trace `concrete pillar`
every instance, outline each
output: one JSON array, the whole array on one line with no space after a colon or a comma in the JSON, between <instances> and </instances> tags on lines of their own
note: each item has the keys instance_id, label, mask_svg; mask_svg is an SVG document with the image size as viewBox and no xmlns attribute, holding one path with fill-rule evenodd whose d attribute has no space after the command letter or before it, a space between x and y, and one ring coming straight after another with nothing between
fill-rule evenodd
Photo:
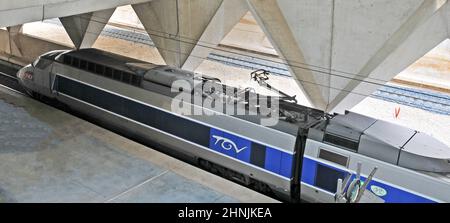
<instances>
[{"instance_id":1,"label":"concrete pillar","mask_svg":"<svg viewBox=\"0 0 450 223\"><path fill-rule=\"evenodd\" d=\"M0 27L5 27L50 19L55 18L64 17L108 9L131 4L135 4L152 1L150 0L102 0L104 1L96 0L17 0L13 1L5 0L0 0Z\"/></svg>"},{"instance_id":2,"label":"concrete pillar","mask_svg":"<svg viewBox=\"0 0 450 223\"><path fill-rule=\"evenodd\" d=\"M444 15L443 18L443 19L447 21L447 28L448 38L450 38L450 3L448 0L447 3L445 7L446 7L446 12L447 10L446 15L447 15L446 19Z\"/></svg>"},{"instance_id":3,"label":"concrete pillar","mask_svg":"<svg viewBox=\"0 0 450 223\"><path fill-rule=\"evenodd\" d=\"M329 49L331 45L331 38L329 34L331 27L331 0L315 1L317 0L287 0L283 1L269 0L247 0L250 10L257 21L280 56L284 57L291 73L296 81L311 104L316 108L325 109L327 105L329 91L328 87L329 77L313 71L305 64L313 64L326 68L321 70L328 70L330 63L330 54Z\"/></svg>"},{"instance_id":4,"label":"concrete pillar","mask_svg":"<svg viewBox=\"0 0 450 223\"><path fill-rule=\"evenodd\" d=\"M393 78L445 40L450 37L449 33L447 29L450 23L450 17L445 13L449 13L450 3L446 1L437 1L425 0L421 6L417 8L414 14L408 17L407 21L403 23L402 28L398 29L390 35L391 38L383 43L383 45L364 66L359 73L363 74L367 74L367 78L364 78L365 81L373 82L377 80L387 80L381 82L383 84ZM333 111L341 112L354 106L364 99L366 95L371 94L381 86L354 80L349 82L344 86L347 91L355 92L353 94L345 94L345 92L336 92L337 96L331 104Z\"/></svg>"},{"instance_id":5,"label":"concrete pillar","mask_svg":"<svg viewBox=\"0 0 450 223\"><path fill-rule=\"evenodd\" d=\"M87 48L91 47L95 42L105 26L108 22L115 10L115 8L105 10L93 12L77 15L65 17L61 17L60 20L72 41L77 49L83 48Z\"/></svg>"},{"instance_id":6,"label":"concrete pillar","mask_svg":"<svg viewBox=\"0 0 450 223\"><path fill-rule=\"evenodd\" d=\"M223 0L154 0L147 3L132 5L135 11L149 35L155 44L166 63L178 67L182 67L191 54L192 51L206 29L216 14L222 4Z\"/></svg>"},{"instance_id":7,"label":"concrete pillar","mask_svg":"<svg viewBox=\"0 0 450 223\"><path fill-rule=\"evenodd\" d=\"M21 35L23 30L23 25L16 25L18 26L7 27L8 34L8 38L9 46L7 49L6 53L11 54L9 55L17 56L21 57L23 55L21 47L22 47L21 43L19 39L19 35Z\"/></svg>"},{"instance_id":8,"label":"concrete pillar","mask_svg":"<svg viewBox=\"0 0 450 223\"><path fill-rule=\"evenodd\" d=\"M329 106L332 111L342 112L346 109L350 109L364 99L365 95L369 95L384 84L394 78L398 74L435 47L448 37L446 30L448 20L444 19L445 7L447 1L437 0L412 1L400 2L386 6L376 4L374 12L386 12L385 16L377 15L371 16L365 9L361 8L355 12L356 16L349 18L355 21L372 24L374 28L366 29L358 35L353 35L363 41L368 41L358 45L343 42L341 49L335 49L336 52L342 51L342 47L347 47L351 49L357 49L362 52L357 54L351 53L347 60L344 54L340 54L336 59L336 63L333 67L337 70L347 70L360 76L353 75L351 79L344 80L335 76L331 76L331 81L335 87L342 90L331 90L332 100ZM348 7L337 5L339 11L347 11ZM346 17L341 14L334 19L340 19ZM346 38L347 34L340 34L341 38ZM365 21L368 15L372 20ZM360 47L367 48L366 50L360 50ZM367 37L362 36L367 31ZM353 63L353 67L347 66ZM356 41L352 37L350 40ZM343 66L345 63L347 68Z\"/></svg>"},{"instance_id":9,"label":"concrete pillar","mask_svg":"<svg viewBox=\"0 0 450 223\"><path fill-rule=\"evenodd\" d=\"M207 58L209 54L216 48L225 37L234 27L249 10L247 4L244 0L224 0L210 22L204 30L199 40L199 44L196 45L181 68L193 71L203 62L203 58Z\"/></svg>"},{"instance_id":10,"label":"concrete pillar","mask_svg":"<svg viewBox=\"0 0 450 223\"><path fill-rule=\"evenodd\" d=\"M324 110L341 112L351 108L412 63L438 44L448 36L448 20L444 13L449 11L443 6L450 4L445 0L405 0L401 1L385 0L324 0L320 1L312 0L247 0L250 9L280 55L284 57L294 77L302 88L313 106Z\"/></svg>"}]
</instances>

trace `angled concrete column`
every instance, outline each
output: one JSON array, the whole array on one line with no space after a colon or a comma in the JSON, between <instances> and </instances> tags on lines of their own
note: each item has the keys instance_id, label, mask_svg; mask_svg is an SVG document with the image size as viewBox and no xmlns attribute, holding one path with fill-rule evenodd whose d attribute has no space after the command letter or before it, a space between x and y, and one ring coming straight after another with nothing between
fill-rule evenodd
<instances>
[{"instance_id":1,"label":"angled concrete column","mask_svg":"<svg viewBox=\"0 0 450 223\"><path fill-rule=\"evenodd\" d=\"M88 13L66 17L61 17L60 20L72 41L77 49L83 48L87 48L91 47L95 42L105 26L108 22L115 10L115 8L105 10Z\"/></svg>"},{"instance_id":2,"label":"angled concrete column","mask_svg":"<svg viewBox=\"0 0 450 223\"><path fill-rule=\"evenodd\" d=\"M340 91L331 89L332 100L329 107L334 111L341 112L354 106L377 89L383 84L392 79L399 73L435 47L448 37L447 28L449 20L445 16L449 2L440 0L411 1L390 1L389 3L382 1L376 1L372 4L363 4L355 9L353 5L336 4L336 13L335 21L340 21L335 29L335 39L337 44L333 50L333 69L348 71L359 75L350 76L355 79L339 80L333 75L331 81ZM349 33L350 25L360 27L357 33ZM344 13L350 9L354 11L350 16ZM344 24L345 19L351 19L352 24ZM357 3L352 1L345 1L351 3Z\"/></svg>"},{"instance_id":3,"label":"angled concrete column","mask_svg":"<svg viewBox=\"0 0 450 223\"><path fill-rule=\"evenodd\" d=\"M18 0L14 1L4 0L0 0L0 27L6 27L11 26L53 18L64 17L108 9L131 4L135 4L152 1L150 0L102 0L104 1L96 0Z\"/></svg>"},{"instance_id":4,"label":"angled concrete column","mask_svg":"<svg viewBox=\"0 0 450 223\"><path fill-rule=\"evenodd\" d=\"M154 0L148 3L132 5L135 11L166 63L174 66L181 67L191 54L192 51L206 29L216 14L222 4L223 0Z\"/></svg>"},{"instance_id":5,"label":"angled concrete column","mask_svg":"<svg viewBox=\"0 0 450 223\"><path fill-rule=\"evenodd\" d=\"M351 108L438 44L448 35L448 0L405 0L401 1L389 0L324 0L320 1L312 0L247 0L252 12L280 55L284 57L294 77L305 92L313 106L324 110L341 112Z\"/></svg>"},{"instance_id":6,"label":"angled concrete column","mask_svg":"<svg viewBox=\"0 0 450 223\"><path fill-rule=\"evenodd\" d=\"M448 0L447 3L445 7L446 7L446 12L447 10L446 15L447 15L446 19L444 15L443 19L447 21L447 32L450 39L450 3Z\"/></svg>"},{"instance_id":7,"label":"angled concrete column","mask_svg":"<svg viewBox=\"0 0 450 223\"><path fill-rule=\"evenodd\" d=\"M22 56L22 50L21 48L22 46L18 36L21 34L22 34L23 25L16 25L18 26L7 27L8 34L9 46L7 52L8 53L11 55L18 56Z\"/></svg>"},{"instance_id":8,"label":"angled concrete column","mask_svg":"<svg viewBox=\"0 0 450 223\"><path fill-rule=\"evenodd\" d=\"M182 66L183 69L191 70L192 71L196 69L211 52L216 48L225 37L248 11L249 10L247 4L245 0L224 0L210 22L204 30L198 42L199 44L196 45L185 62Z\"/></svg>"},{"instance_id":9,"label":"angled concrete column","mask_svg":"<svg viewBox=\"0 0 450 223\"><path fill-rule=\"evenodd\" d=\"M311 0L248 0L249 7L253 15L265 33L280 56L284 57L291 73L297 82L311 104L315 107L321 109L326 109L328 101L329 89L328 90L329 76L328 76L312 70L306 64L312 64L322 67L318 70L327 72L330 66L330 57L331 37L330 33L332 29L331 20L332 10L332 0L326 0L321 1Z\"/></svg>"}]
</instances>

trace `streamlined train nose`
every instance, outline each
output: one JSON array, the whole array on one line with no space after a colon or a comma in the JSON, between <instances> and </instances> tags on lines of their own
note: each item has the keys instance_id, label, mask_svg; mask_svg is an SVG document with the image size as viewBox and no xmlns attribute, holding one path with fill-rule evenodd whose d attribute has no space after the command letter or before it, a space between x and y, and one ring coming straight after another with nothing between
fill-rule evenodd
<instances>
[{"instance_id":1,"label":"streamlined train nose","mask_svg":"<svg viewBox=\"0 0 450 223\"><path fill-rule=\"evenodd\" d=\"M16 73L16 77L17 77L19 81L23 81L22 80L24 76L25 70L26 70L25 67L21 69Z\"/></svg>"},{"instance_id":2,"label":"streamlined train nose","mask_svg":"<svg viewBox=\"0 0 450 223\"><path fill-rule=\"evenodd\" d=\"M25 68L21 68L21 70L20 68L16 74L16 77L19 78L22 76L24 71L22 70Z\"/></svg>"},{"instance_id":3,"label":"streamlined train nose","mask_svg":"<svg viewBox=\"0 0 450 223\"><path fill-rule=\"evenodd\" d=\"M449 163L450 159L450 148L446 145L440 141L430 136L423 133L418 132L404 145L398 160L399 165L407 167L413 169L423 170L432 172L445 173L450 173L450 167Z\"/></svg>"},{"instance_id":4,"label":"streamlined train nose","mask_svg":"<svg viewBox=\"0 0 450 223\"><path fill-rule=\"evenodd\" d=\"M22 81L25 80L31 80L33 77L33 73L30 69L31 66L25 66L16 73L16 77L20 80Z\"/></svg>"}]
</instances>

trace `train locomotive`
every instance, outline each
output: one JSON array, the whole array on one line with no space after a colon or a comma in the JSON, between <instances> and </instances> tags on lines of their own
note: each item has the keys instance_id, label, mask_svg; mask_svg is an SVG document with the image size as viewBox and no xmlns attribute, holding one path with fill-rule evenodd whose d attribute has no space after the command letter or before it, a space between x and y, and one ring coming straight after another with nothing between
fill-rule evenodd
<instances>
[{"instance_id":1,"label":"train locomotive","mask_svg":"<svg viewBox=\"0 0 450 223\"><path fill-rule=\"evenodd\" d=\"M280 96L262 96L249 89L234 88L223 84L217 79L172 67L153 64L94 49L81 50L53 51L40 56L35 62L21 69L17 74L20 83L31 96L58 102L96 121L101 125L148 145L158 145L161 151L264 193L273 195L283 201L336 202L341 198L345 202L392 202L397 203L450 202L450 148L426 134L384 121L351 112L343 114L327 114L322 111L297 104L294 98L284 94ZM173 103L180 94L199 96L202 102L208 100L245 111L241 114L229 114L213 111L214 115L195 115L173 110ZM261 121L269 116L263 110L273 110L259 106L260 101L269 99L277 103L276 112L277 123L269 126L261 125ZM177 101L185 111L208 110L203 104L188 99ZM203 88L207 83L213 83L215 87ZM226 99L219 102L218 98Z\"/></svg>"}]
</instances>

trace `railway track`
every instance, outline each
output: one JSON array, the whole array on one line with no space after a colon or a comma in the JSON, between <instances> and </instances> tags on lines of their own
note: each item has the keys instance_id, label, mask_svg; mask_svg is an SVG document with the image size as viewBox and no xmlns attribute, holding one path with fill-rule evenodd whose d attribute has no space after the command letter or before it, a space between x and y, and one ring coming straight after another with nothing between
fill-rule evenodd
<instances>
[{"instance_id":1,"label":"railway track","mask_svg":"<svg viewBox=\"0 0 450 223\"><path fill-rule=\"evenodd\" d=\"M21 94L25 94L25 92L18 82L18 78L15 76L15 72L13 73L7 72L3 72L6 66L0 65L0 86L8 89L17 93ZM11 68L7 68L7 70L11 70Z\"/></svg>"},{"instance_id":2,"label":"railway track","mask_svg":"<svg viewBox=\"0 0 450 223\"><path fill-rule=\"evenodd\" d=\"M450 95L428 90L422 90L405 87L396 86L391 84L386 84L370 95L370 97L413 107L439 114L450 115ZM208 59L214 61L228 65L252 70L263 69L267 70L272 73L284 76L290 76L288 69L282 66L284 64L265 63L260 59L253 59L252 57L244 56L228 56L211 53Z\"/></svg>"},{"instance_id":3,"label":"railway track","mask_svg":"<svg viewBox=\"0 0 450 223\"><path fill-rule=\"evenodd\" d=\"M435 92L395 86L387 85L380 88L375 92L371 96L371 97L383 100L405 105L417 108L439 114L450 115L450 95Z\"/></svg>"}]
</instances>

